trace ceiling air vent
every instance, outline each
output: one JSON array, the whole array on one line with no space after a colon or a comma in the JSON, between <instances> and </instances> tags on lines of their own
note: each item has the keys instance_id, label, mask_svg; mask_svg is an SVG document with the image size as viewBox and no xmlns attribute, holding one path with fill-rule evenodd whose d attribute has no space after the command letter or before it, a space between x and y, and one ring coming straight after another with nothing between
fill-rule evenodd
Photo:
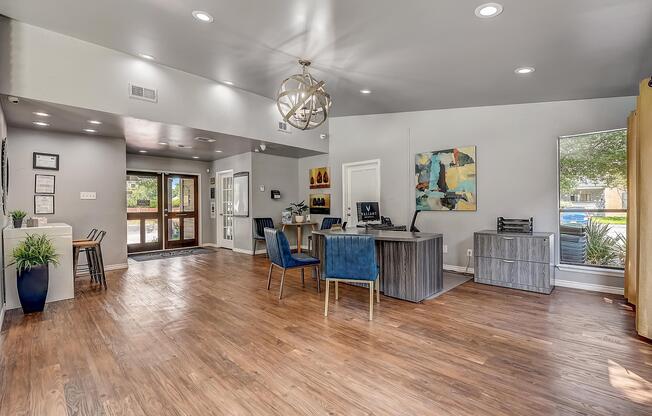
<instances>
[{"instance_id":1,"label":"ceiling air vent","mask_svg":"<svg viewBox=\"0 0 652 416\"><path fill-rule=\"evenodd\" d=\"M129 84L129 97L142 100L153 102L157 102L158 95L157 90L153 89L147 88L133 84Z\"/></svg>"}]
</instances>

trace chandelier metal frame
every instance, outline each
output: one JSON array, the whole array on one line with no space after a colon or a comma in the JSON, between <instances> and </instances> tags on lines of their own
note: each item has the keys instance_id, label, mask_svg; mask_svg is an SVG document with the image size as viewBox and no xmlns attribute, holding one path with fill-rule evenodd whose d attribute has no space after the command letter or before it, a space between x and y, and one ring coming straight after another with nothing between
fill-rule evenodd
<instances>
[{"instance_id":1,"label":"chandelier metal frame","mask_svg":"<svg viewBox=\"0 0 652 416\"><path fill-rule=\"evenodd\" d=\"M326 91L324 81L319 81L312 76L308 71L311 62L307 60L299 60L299 63L302 67L302 73L293 75L287 78L282 82L276 99L277 107L285 122L300 130L308 130L316 128L325 122L328 117L329 112L332 102L330 96Z\"/></svg>"}]
</instances>

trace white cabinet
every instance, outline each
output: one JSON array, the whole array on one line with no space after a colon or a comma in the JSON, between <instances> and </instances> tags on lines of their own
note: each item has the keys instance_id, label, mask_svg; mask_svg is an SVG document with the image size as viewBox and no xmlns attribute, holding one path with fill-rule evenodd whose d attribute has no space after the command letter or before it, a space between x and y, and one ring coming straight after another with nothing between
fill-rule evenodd
<instances>
[{"instance_id":1,"label":"white cabinet","mask_svg":"<svg viewBox=\"0 0 652 416\"><path fill-rule=\"evenodd\" d=\"M46 234L51 239L59 256L59 266L49 265L49 283L46 303L73 298L74 294L74 282L72 270L73 265L72 250L72 226L62 223L53 223L38 227L22 228L16 229L11 226L3 230L4 264L8 265L14 262L11 255L14 248L29 234ZM20 308L20 303L16 287L17 275L16 268L13 264L5 268L5 279L6 305L7 309Z\"/></svg>"}]
</instances>

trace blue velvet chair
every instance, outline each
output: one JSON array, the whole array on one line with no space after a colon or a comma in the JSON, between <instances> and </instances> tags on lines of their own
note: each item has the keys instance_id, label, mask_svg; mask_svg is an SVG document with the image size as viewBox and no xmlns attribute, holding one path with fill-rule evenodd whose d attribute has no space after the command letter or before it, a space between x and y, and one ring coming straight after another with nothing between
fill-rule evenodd
<instances>
[{"instance_id":1,"label":"blue velvet chair","mask_svg":"<svg viewBox=\"0 0 652 416\"><path fill-rule=\"evenodd\" d=\"M274 223L272 218L253 218L253 254L255 257L257 244L260 240L261 241L265 242L265 234L264 232L265 228L274 228Z\"/></svg>"},{"instance_id":2,"label":"blue velvet chair","mask_svg":"<svg viewBox=\"0 0 652 416\"><path fill-rule=\"evenodd\" d=\"M342 219L338 217L324 217L321 223L320 229L322 230L331 229L333 225L338 224L342 224ZM312 235L311 235L309 236L308 237L308 250L312 252Z\"/></svg>"},{"instance_id":3,"label":"blue velvet chair","mask_svg":"<svg viewBox=\"0 0 652 416\"><path fill-rule=\"evenodd\" d=\"M282 231L269 228L265 228L264 232L270 264L268 275L267 289L270 290L273 267L275 266L282 269L282 273L279 294L279 299L282 299L284 281L286 270L291 269L301 269L301 274L302 284L305 284L304 271L305 268L314 268L318 277L319 275L319 269L320 263L319 259L300 253L293 254L290 249L289 243L285 235ZM317 279L317 291L320 292L320 279Z\"/></svg>"},{"instance_id":4,"label":"blue velvet chair","mask_svg":"<svg viewBox=\"0 0 652 416\"><path fill-rule=\"evenodd\" d=\"M335 282L335 299L339 299L338 282L359 283L367 282L369 289L369 320L373 320L373 297L375 284L377 302L380 302L380 297L378 277L378 269L376 261L375 242L372 236L366 235L327 235L325 238L324 273L325 271L326 288L324 316L328 316L329 289L331 280Z\"/></svg>"}]
</instances>

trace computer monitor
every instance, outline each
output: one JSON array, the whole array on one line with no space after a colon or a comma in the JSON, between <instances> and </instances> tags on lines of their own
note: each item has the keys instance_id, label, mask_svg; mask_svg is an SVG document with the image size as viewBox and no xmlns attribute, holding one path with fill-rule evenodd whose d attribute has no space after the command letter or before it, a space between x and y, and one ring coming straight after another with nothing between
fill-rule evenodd
<instances>
[{"instance_id":1,"label":"computer monitor","mask_svg":"<svg viewBox=\"0 0 652 416\"><path fill-rule=\"evenodd\" d=\"M358 222L365 223L376 221L380 221L380 215L379 206L378 202L357 202L357 216Z\"/></svg>"}]
</instances>

